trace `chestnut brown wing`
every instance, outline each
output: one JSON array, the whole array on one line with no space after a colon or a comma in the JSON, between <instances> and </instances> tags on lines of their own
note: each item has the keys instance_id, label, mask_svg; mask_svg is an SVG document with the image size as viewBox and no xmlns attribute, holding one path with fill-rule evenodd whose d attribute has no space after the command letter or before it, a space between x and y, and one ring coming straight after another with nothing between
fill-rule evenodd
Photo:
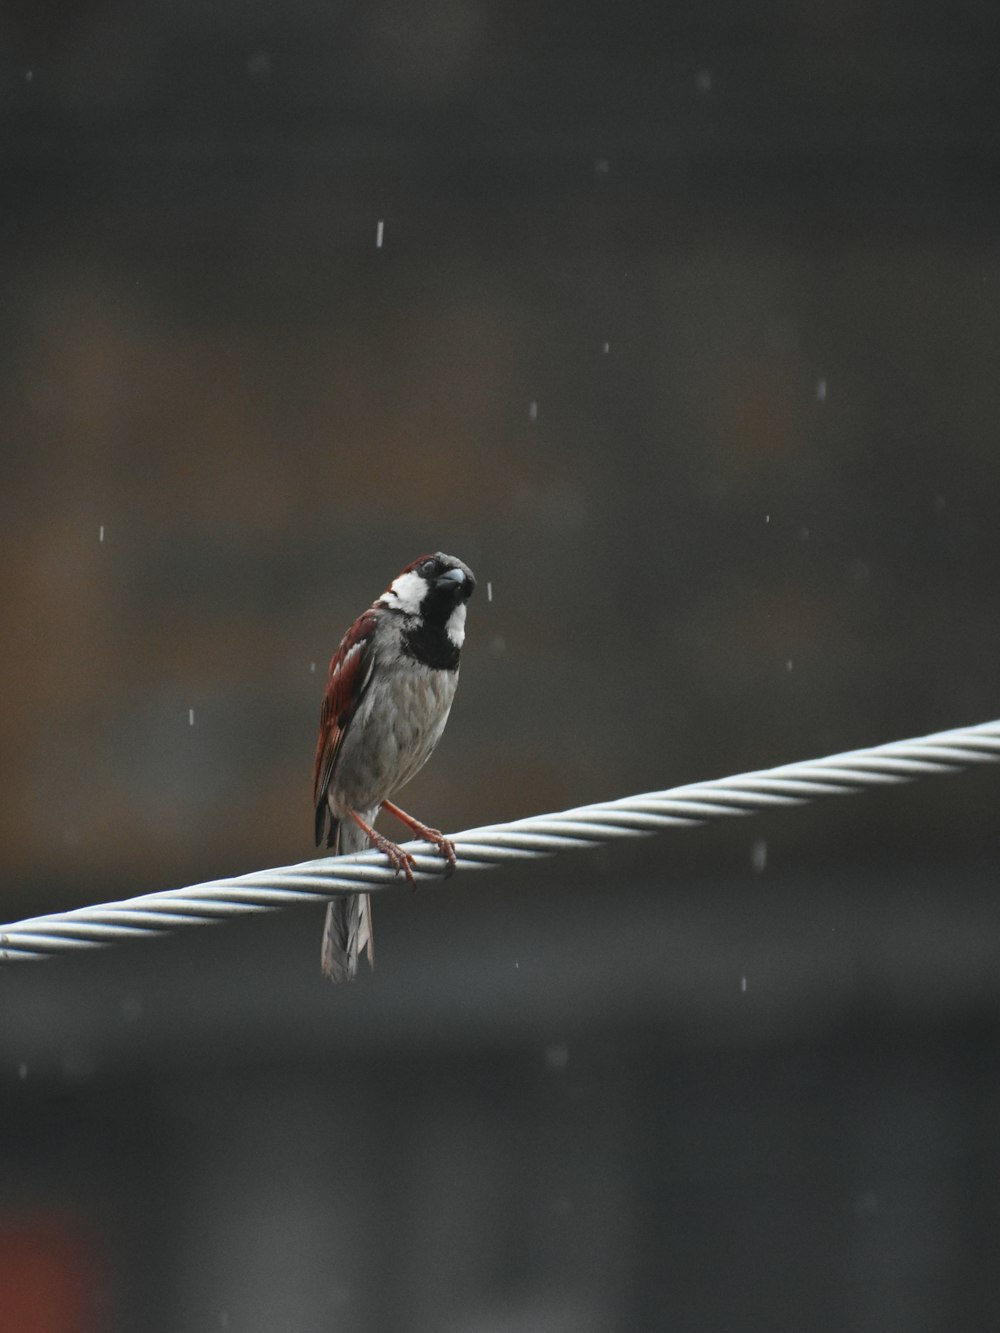
<instances>
[{"instance_id":1,"label":"chestnut brown wing","mask_svg":"<svg viewBox=\"0 0 1000 1333\"><path fill-rule=\"evenodd\" d=\"M324 840L328 815L327 792L344 737L370 681L375 662L374 637L377 624L377 612L372 608L361 615L346 633L331 661L321 713L313 776L316 844Z\"/></svg>"}]
</instances>

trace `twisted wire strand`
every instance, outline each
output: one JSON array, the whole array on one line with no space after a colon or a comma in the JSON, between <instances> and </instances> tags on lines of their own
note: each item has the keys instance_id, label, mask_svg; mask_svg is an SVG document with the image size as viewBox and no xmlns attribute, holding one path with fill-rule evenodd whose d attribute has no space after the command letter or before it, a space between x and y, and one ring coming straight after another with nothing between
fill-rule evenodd
<instances>
[{"instance_id":1,"label":"twisted wire strand","mask_svg":"<svg viewBox=\"0 0 1000 1333\"><path fill-rule=\"evenodd\" d=\"M797 806L825 796L844 795L1000 760L1000 720L802 762L467 830L453 837L459 869L470 870L601 844L617 838L643 836L671 828L692 827L717 819ZM160 935L185 927L223 921L237 915L276 910L299 902L320 901L336 894L385 890L398 878L381 853L368 851L341 857L330 857L24 920L0 927L0 963L31 960ZM446 866L439 854L422 842L405 845L414 858L416 880L440 879Z\"/></svg>"}]
</instances>

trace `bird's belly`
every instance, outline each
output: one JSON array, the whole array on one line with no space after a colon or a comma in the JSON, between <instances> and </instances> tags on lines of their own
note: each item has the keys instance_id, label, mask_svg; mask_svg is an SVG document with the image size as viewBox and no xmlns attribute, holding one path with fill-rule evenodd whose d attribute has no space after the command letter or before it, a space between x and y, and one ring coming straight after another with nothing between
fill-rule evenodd
<instances>
[{"instance_id":1,"label":"bird's belly","mask_svg":"<svg viewBox=\"0 0 1000 1333\"><path fill-rule=\"evenodd\" d=\"M393 673L385 680L373 684L354 717L344 741L330 788L331 806L342 816L348 808L360 811L374 809L404 785L423 767L444 731L457 683L457 673L409 665L406 670Z\"/></svg>"}]
</instances>

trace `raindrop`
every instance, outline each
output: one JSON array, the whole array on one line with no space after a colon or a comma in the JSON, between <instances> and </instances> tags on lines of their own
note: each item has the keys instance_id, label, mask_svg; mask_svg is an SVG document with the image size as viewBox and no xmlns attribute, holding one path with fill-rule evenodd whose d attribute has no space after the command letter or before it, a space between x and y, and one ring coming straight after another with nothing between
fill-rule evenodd
<instances>
[{"instance_id":1,"label":"raindrop","mask_svg":"<svg viewBox=\"0 0 1000 1333\"><path fill-rule=\"evenodd\" d=\"M103 543L105 539L105 527L102 523L99 528L99 542Z\"/></svg>"},{"instance_id":2,"label":"raindrop","mask_svg":"<svg viewBox=\"0 0 1000 1333\"><path fill-rule=\"evenodd\" d=\"M377 223L376 236L376 244L377 248L383 248L384 230L384 219L379 219Z\"/></svg>"},{"instance_id":3,"label":"raindrop","mask_svg":"<svg viewBox=\"0 0 1000 1333\"><path fill-rule=\"evenodd\" d=\"M529 405L529 419L533 422L537 421L538 413L538 405L537 401L532 401Z\"/></svg>"},{"instance_id":4,"label":"raindrop","mask_svg":"<svg viewBox=\"0 0 1000 1333\"><path fill-rule=\"evenodd\" d=\"M18 1079L21 1081L25 1081L28 1076L28 1066L25 1062L21 1062L18 1067Z\"/></svg>"},{"instance_id":5,"label":"raindrop","mask_svg":"<svg viewBox=\"0 0 1000 1333\"><path fill-rule=\"evenodd\" d=\"M706 69L701 69L697 74L695 82L697 90L701 95L706 95L711 92L713 84L712 76L710 71Z\"/></svg>"},{"instance_id":6,"label":"raindrop","mask_svg":"<svg viewBox=\"0 0 1000 1333\"><path fill-rule=\"evenodd\" d=\"M610 350L610 343L607 341L605 341L602 346L602 351L604 354L608 354Z\"/></svg>"},{"instance_id":7,"label":"raindrop","mask_svg":"<svg viewBox=\"0 0 1000 1333\"><path fill-rule=\"evenodd\" d=\"M194 727L194 708L189 709L189 726Z\"/></svg>"},{"instance_id":8,"label":"raindrop","mask_svg":"<svg viewBox=\"0 0 1000 1333\"><path fill-rule=\"evenodd\" d=\"M745 975L741 977L741 992L745 993L747 989L747 978Z\"/></svg>"},{"instance_id":9,"label":"raindrop","mask_svg":"<svg viewBox=\"0 0 1000 1333\"><path fill-rule=\"evenodd\" d=\"M793 659L787 659L785 664L787 672L792 672L793 668Z\"/></svg>"},{"instance_id":10,"label":"raindrop","mask_svg":"<svg viewBox=\"0 0 1000 1333\"><path fill-rule=\"evenodd\" d=\"M751 867L756 874L761 874L765 869L767 864L768 848L766 840L762 838L759 838L754 841L751 851Z\"/></svg>"},{"instance_id":11,"label":"raindrop","mask_svg":"<svg viewBox=\"0 0 1000 1333\"><path fill-rule=\"evenodd\" d=\"M596 160L594 169L596 175L608 175L610 168L610 164L607 158L601 157Z\"/></svg>"},{"instance_id":12,"label":"raindrop","mask_svg":"<svg viewBox=\"0 0 1000 1333\"><path fill-rule=\"evenodd\" d=\"M311 660L309 667L310 673L315 675L316 667L316 662Z\"/></svg>"},{"instance_id":13,"label":"raindrop","mask_svg":"<svg viewBox=\"0 0 1000 1333\"><path fill-rule=\"evenodd\" d=\"M487 600L491 603L493 599L492 594L492 585L491 581L487 581Z\"/></svg>"},{"instance_id":14,"label":"raindrop","mask_svg":"<svg viewBox=\"0 0 1000 1333\"><path fill-rule=\"evenodd\" d=\"M827 382L825 378L822 378L817 381L816 388L816 397L818 402L822 403L826 401L827 393Z\"/></svg>"}]
</instances>

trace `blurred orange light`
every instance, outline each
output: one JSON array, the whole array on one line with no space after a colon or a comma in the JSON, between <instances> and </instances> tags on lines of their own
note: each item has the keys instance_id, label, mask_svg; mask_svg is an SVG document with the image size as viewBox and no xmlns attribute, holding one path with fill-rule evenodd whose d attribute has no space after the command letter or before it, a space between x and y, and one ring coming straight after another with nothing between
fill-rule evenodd
<instances>
[{"instance_id":1,"label":"blurred orange light","mask_svg":"<svg viewBox=\"0 0 1000 1333\"><path fill-rule=\"evenodd\" d=\"M104 1322L99 1297L102 1284L99 1275L103 1269L90 1237L85 1234L79 1222L66 1213L0 1214L0 1333L98 1333Z\"/></svg>"}]
</instances>

